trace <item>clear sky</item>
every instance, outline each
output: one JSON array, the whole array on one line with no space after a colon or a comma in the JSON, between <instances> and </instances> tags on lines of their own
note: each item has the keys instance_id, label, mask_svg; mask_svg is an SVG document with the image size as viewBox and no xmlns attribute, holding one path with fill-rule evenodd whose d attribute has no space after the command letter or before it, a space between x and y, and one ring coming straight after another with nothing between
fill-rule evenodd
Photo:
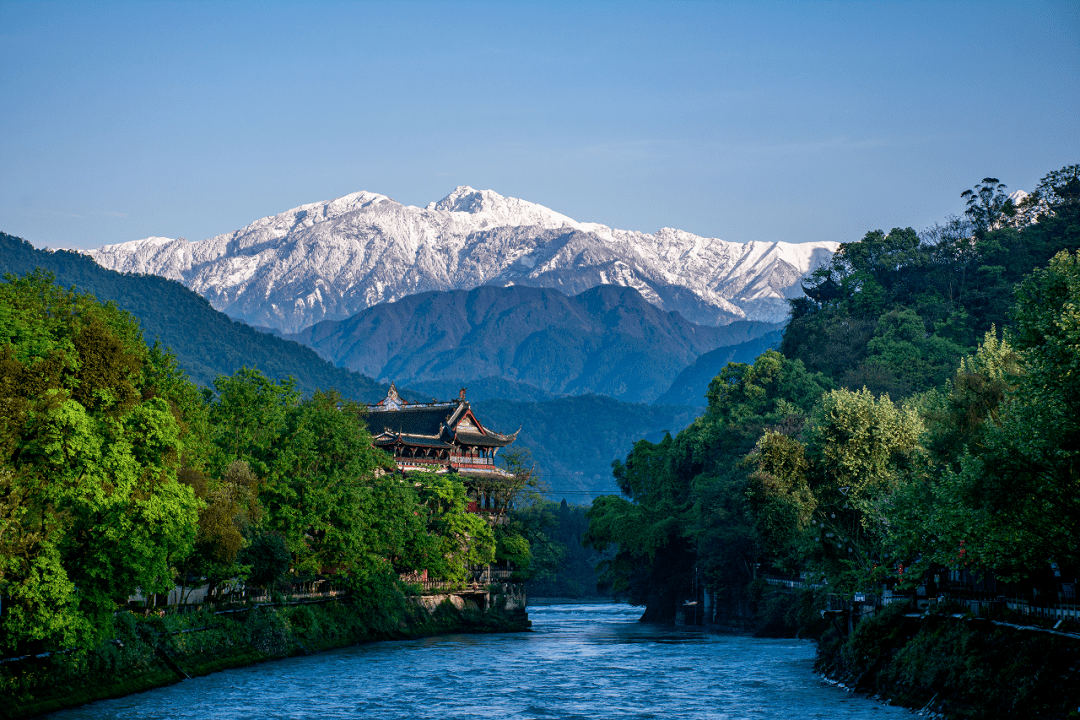
<instances>
[{"instance_id":1,"label":"clear sky","mask_svg":"<svg viewBox=\"0 0 1080 720\"><path fill-rule=\"evenodd\" d=\"M666 226L732 241L858 240L868 229L910 225L920 230L964 208L959 193L992 174L1013 189L1030 189L1048 172L1080 161L1080 2L577 2L569 3L463 2L270 2L44 3L0 0L0 229L45 247L91 247L156 235L201 240L299 205L366 189L421 207L463 184L540 203L579 220L650 232Z\"/></svg>"}]
</instances>

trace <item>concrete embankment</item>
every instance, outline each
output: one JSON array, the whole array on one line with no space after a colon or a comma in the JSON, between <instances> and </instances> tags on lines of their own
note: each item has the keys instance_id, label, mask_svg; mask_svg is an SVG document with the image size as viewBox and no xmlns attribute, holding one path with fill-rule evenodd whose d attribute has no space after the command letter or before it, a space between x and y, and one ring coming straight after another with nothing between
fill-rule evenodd
<instances>
[{"instance_id":1,"label":"concrete embankment","mask_svg":"<svg viewBox=\"0 0 1080 720\"><path fill-rule=\"evenodd\" d=\"M370 598L348 598L272 603L223 611L205 607L183 613L143 616L121 611L114 618L114 636L94 649L69 651L9 659L0 664L0 718L28 718L68 707L139 692L227 669L378 640L403 639L457 632L473 633L526 631L530 625L524 608L511 593L489 596L483 607L472 598L456 596L408 596L397 591Z\"/></svg>"}]
</instances>

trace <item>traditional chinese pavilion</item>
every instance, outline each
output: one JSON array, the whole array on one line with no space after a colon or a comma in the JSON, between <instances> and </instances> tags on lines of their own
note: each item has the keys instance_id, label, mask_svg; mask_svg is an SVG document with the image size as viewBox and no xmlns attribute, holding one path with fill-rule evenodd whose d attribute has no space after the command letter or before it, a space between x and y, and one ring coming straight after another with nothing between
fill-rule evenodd
<instances>
[{"instance_id":1,"label":"traditional chinese pavilion","mask_svg":"<svg viewBox=\"0 0 1080 720\"><path fill-rule=\"evenodd\" d=\"M518 434L501 434L488 429L477 419L465 397L464 387L455 401L410 404L399 396L395 386L391 384L386 398L368 407L367 423L375 445L392 453L399 469L403 471L456 472L467 477L506 476L507 472L496 466L495 457L498 449L514 442Z\"/></svg>"}]
</instances>

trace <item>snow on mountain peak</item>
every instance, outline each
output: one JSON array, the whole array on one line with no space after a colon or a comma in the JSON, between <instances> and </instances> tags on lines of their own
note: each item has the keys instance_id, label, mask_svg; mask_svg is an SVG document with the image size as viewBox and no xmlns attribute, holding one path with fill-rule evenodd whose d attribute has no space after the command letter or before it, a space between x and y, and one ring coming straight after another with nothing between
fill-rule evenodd
<instances>
[{"instance_id":1,"label":"snow on mountain peak","mask_svg":"<svg viewBox=\"0 0 1080 720\"><path fill-rule=\"evenodd\" d=\"M489 206L495 201L504 199L499 195L490 190L478 191L466 184L458 187L443 199L434 204L434 209L455 212L479 213L485 209L485 200Z\"/></svg>"},{"instance_id":2,"label":"snow on mountain peak","mask_svg":"<svg viewBox=\"0 0 1080 720\"><path fill-rule=\"evenodd\" d=\"M346 318L372 305L431 290L471 289L484 284L545 286L573 295L602 283L631 286L664 310L677 310L696 323L718 325L741 319L779 322L788 314L786 298L798 293L800 279L831 257L838 243L731 243L670 228L652 234L614 229L595 223L581 223L541 205L464 185L423 209L401 204L382 194L364 191L322 202L306 204L254 222L244 228L200 242L154 238L107 246L87 252L100 264L115 270L157 274L176 279L207 298L215 308L252 324L276 327L291 333L321 320Z\"/></svg>"}]
</instances>

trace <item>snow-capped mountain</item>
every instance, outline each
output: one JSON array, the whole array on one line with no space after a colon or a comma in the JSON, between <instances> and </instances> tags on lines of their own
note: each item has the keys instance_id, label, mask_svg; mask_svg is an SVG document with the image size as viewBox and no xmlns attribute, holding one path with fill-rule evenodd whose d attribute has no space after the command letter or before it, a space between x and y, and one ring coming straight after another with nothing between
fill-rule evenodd
<instances>
[{"instance_id":1,"label":"snow-capped mountain","mask_svg":"<svg viewBox=\"0 0 1080 720\"><path fill-rule=\"evenodd\" d=\"M666 228L654 234L613 229L600 224L583 223L533 203L461 185L447 197L424 208L403 205L383 195L363 191L326 202L309 204L257 221L240 230L199 242L156 237L103 247L87 252L102 266L119 271L154 274L176 279L208 299L214 307L246 322L292 332L326 319L343 319L373 305L429 290L471 289L485 284L554 287L571 296L604 283L634 287L651 303L700 324L721 325L740 319L779 323L787 314L786 298L800 294L800 279L830 258L839 245L833 242L783 243L733 243Z\"/></svg>"}]
</instances>

